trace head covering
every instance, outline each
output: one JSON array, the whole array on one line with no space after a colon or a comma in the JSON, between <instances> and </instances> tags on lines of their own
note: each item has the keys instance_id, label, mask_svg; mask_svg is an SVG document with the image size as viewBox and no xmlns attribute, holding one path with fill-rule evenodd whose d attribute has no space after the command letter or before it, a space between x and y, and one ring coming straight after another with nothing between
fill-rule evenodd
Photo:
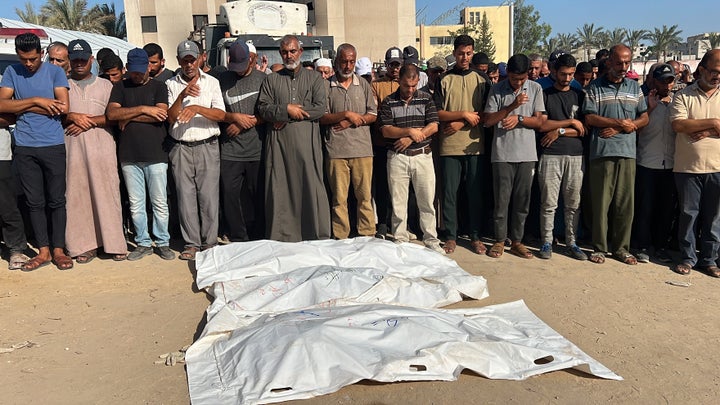
<instances>
[{"instance_id":1,"label":"head covering","mask_svg":"<svg viewBox=\"0 0 720 405\"><path fill-rule=\"evenodd\" d=\"M566 53L565 51L558 49L551 53L548 59L548 63L552 64L552 63L556 62L558 58Z\"/></svg>"},{"instance_id":2,"label":"head covering","mask_svg":"<svg viewBox=\"0 0 720 405\"><path fill-rule=\"evenodd\" d=\"M146 51L140 48L134 48L128 52L127 57L127 71L130 72L144 73L147 72L149 61Z\"/></svg>"},{"instance_id":3,"label":"head covering","mask_svg":"<svg viewBox=\"0 0 720 405\"><path fill-rule=\"evenodd\" d=\"M248 42L246 42L246 44L250 53L253 53L257 55L257 53L256 49L252 43Z\"/></svg>"},{"instance_id":4,"label":"head covering","mask_svg":"<svg viewBox=\"0 0 720 405\"><path fill-rule=\"evenodd\" d=\"M387 49L385 56L385 63L387 64L391 64L395 62L402 64L403 62L403 56L402 52L399 48L395 47L394 47Z\"/></svg>"},{"instance_id":5,"label":"head covering","mask_svg":"<svg viewBox=\"0 0 720 405\"><path fill-rule=\"evenodd\" d=\"M430 70L436 70L445 71L447 68L447 61L443 58L439 56L434 56L427 61L427 69Z\"/></svg>"},{"instance_id":6,"label":"head covering","mask_svg":"<svg viewBox=\"0 0 720 405\"><path fill-rule=\"evenodd\" d=\"M404 63L407 64L411 64L418 65L419 63L419 57L417 49L412 46L408 46L403 49L403 54L402 52Z\"/></svg>"},{"instance_id":7,"label":"head covering","mask_svg":"<svg viewBox=\"0 0 720 405\"><path fill-rule=\"evenodd\" d=\"M318 58L315 62L314 66L315 68L322 67L328 67L332 68L332 62L330 59L324 58Z\"/></svg>"},{"instance_id":8,"label":"head covering","mask_svg":"<svg viewBox=\"0 0 720 405\"><path fill-rule=\"evenodd\" d=\"M230 46L229 51L229 62L227 68L238 73L244 73L247 71L250 60L250 51L248 45L243 41L237 40Z\"/></svg>"},{"instance_id":9,"label":"head covering","mask_svg":"<svg viewBox=\"0 0 720 405\"><path fill-rule=\"evenodd\" d=\"M454 56L453 55L449 55L445 57L445 58L447 65L447 69L452 69L456 63L456 60Z\"/></svg>"},{"instance_id":10,"label":"head covering","mask_svg":"<svg viewBox=\"0 0 720 405\"><path fill-rule=\"evenodd\" d=\"M92 50L89 44L84 40L80 39L76 39L69 42L68 47L68 59L71 60L81 59L84 60L89 60L92 55Z\"/></svg>"},{"instance_id":11,"label":"head covering","mask_svg":"<svg viewBox=\"0 0 720 405\"><path fill-rule=\"evenodd\" d=\"M373 65L371 61L368 57L362 57L357 60L355 67L355 73L360 76L371 74Z\"/></svg>"},{"instance_id":12,"label":"head covering","mask_svg":"<svg viewBox=\"0 0 720 405\"><path fill-rule=\"evenodd\" d=\"M502 77L507 77L507 63L503 62L499 62L501 63L498 63L498 68L499 76Z\"/></svg>"},{"instance_id":13,"label":"head covering","mask_svg":"<svg viewBox=\"0 0 720 405\"><path fill-rule=\"evenodd\" d=\"M657 80L664 80L668 78L672 78L675 79L675 71L671 64L661 64L656 67L652 73L653 78Z\"/></svg>"},{"instance_id":14,"label":"head covering","mask_svg":"<svg viewBox=\"0 0 720 405\"><path fill-rule=\"evenodd\" d=\"M479 53L474 54L472 58L471 63L472 65L476 65L489 64L490 62L489 58L487 54L483 52L477 52Z\"/></svg>"},{"instance_id":15,"label":"head covering","mask_svg":"<svg viewBox=\"0 0 720 405\"><path fill-rule=\"evenodd\" d=\"M639 76L637 72L630 70L626 73L625 77L632 80L638 80L639 78Z\"/></svg>"},{"instance_id":16,"label":"head covering","mask_svg":"<svg viewBox=\"0 0 720 405\"><path fill-rule=\"evenodd\" d=\"M181 59L189 55L195 58L199 57L200 53L199 49L196 43L192 41L187 40L180 43L177 48L177 56Z\"/></svg>"}]
</instances>

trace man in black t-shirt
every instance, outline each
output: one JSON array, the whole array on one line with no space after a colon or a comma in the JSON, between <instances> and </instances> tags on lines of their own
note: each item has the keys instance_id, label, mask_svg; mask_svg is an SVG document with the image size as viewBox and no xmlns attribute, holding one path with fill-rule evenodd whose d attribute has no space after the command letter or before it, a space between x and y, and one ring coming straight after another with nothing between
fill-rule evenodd
<instances>
[{"instance_id":1,"label":"man in black t-shirt","mask_svg":"<svg viewBox=\"0 0 720 405\"><path fill-rule=\"evenodd\" d=\"M168 155L163 146L167 133L165 125L168 107L168 87L162 82L150 79L149 74L147 53L138 47L128 52L127 69L129 77L113 87L106 112L107 119L118 122L121 132L119 139L118 156L130 199L130 208L135 230L136 249L128 255L128 260L137 260L153 253L152 242L149 234L146 210L146 186L153 209L153 234L158 255L163 259L171 260L176 257L169 247L170 236L168 231L169 215L167 197L167 181Z\"/></svg>"},{"instance_id":2,"label":"man in black t-shirt","mask_svg":"<svg viewBox=\"0 0 720 405\"><path fill-rule=\"evenodd\" d=\"M585 135L585 129L581 120L580 111L584 98L584 91L570 87L576 68L576 60L572 55L562 54L555 62L556 80L552 87L543 90L547 117L540 130L542 136L540 140L541 152L538 167L538 182L541 193L541 204L540 225L543 244L538 254L540 258L549 259L552 254L553 229L555 213L558 203L558 196L563 193L566 242L570 256L579 260L586 260L587 257L576 244L575 234L578 224L580 199L583 175L583 145L581 137Z\"/></svg>"}]
</instances>

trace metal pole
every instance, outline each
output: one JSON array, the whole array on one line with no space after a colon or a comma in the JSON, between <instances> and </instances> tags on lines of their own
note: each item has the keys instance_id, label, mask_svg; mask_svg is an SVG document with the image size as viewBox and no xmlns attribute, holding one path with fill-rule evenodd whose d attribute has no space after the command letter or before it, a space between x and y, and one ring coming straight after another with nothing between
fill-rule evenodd
<instances>
[{"instance_id":1,"label":"metal pole","mask_svg":"<svg viewBox=\"0 0 720 405\"><path fill-rule=\"evenodd\" d=\"M509 52L509 56L512 56L514 53L514 1L510 1L509 3L510 11L510 35Z\"/></svg>"}]
</instances>

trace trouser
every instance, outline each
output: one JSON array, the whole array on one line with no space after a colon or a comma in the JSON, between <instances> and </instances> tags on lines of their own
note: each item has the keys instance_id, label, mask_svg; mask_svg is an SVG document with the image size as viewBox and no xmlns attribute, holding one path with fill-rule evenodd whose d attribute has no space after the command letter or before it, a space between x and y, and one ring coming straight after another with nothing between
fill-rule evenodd
<instances>
[{"instance_id":1,"label":"trouser","mask_svg":"<svg viewBox=\"0 0 720 405\"><path fill-rule=\"evenodd\" d=\"M435 211L433 202L435 191L435 175L432 154L422 154L414 156L409 156L388 150L387 157L388 183L392 199L393 212L392 219L392 229L394 238L399 241L404 242L410 241L407 229L407 211L410 182L414 188L419 214L420 227L423 234L423 242L427 245L439 243L437 236Z\"/></svg>"},{"instance_id":2,"label":"trouser","mask_svg":"<svg viewBox=\"0 0 720 405\"><path fill-rule=\"evenodd\" d=\"M260 161L241 161L221 160L221 173L220 177L223 191L224 214L229 230L229 240L236 242L259 238L264 234L257 229L261 221L262 204L259 203L260 194L258 193Z\"/></svg>"},{"instance_id":3,"label":"trouser","mask_svg":"<svg viewBox=\"0 0 720 405\"><path fill-rule=\"evenodd\" d=\"M496 241L501 242L508 238L508 214L511 197L513 204L510 220L509 235L512 241L522 241L526 219L529 211L530 197L536 162L495 162L492 163L495 204L494 215L494 229Z\"/></svg>"},{"instance_id":4,"label":"trouser","mask_svg":"<svg viewBox=\"0 0 720 405\"><path fill-rule=\"evenodd\" d=\"M0 224L2 227L2 238L11 253L22 252L27 248L26 236L24 232L24 224L17 203L17 186L12 168L12 161L0 161Z\"/></svg>"},{"instance_id":5,"label":"trouser","mask_svg":"<svg viewBox=\"0 0 720 405\"><path fill-rule=\"evenodd\" d=\"M487 158L483 155L466 155L462 156L441 156L441 162L444 186L443 201L443 223L445 227L447 240L457 240L458 226L458 203L457 199L459 186L464 174L465 190L467 196L468 222L467 230L471 240L478 240L480 236L480 220L483 210L482 185L484 161Z\"/></svg>"},{"instance_id":6,"label":"trouser","mask_svg":"<svg viewBox=\"0 0 720 405\"><path fill-rule=\"evenodd\" d=\"M583 174L583 156L553 155L541 155L538 167L538 183L541 195L540 218L540 230L543 243L553 243L553 232L556 210L558 206L558 198L562 194L565 229L565 241L568 246L576 244L575 232L579 222L579 212Z\"/></svg>"},{"instance_id":7,"label":"trouser","mask_svg":"<svg viewBox=\"0 0 720 405\"><path fill-rule=\"evenodd\" d=\"M651 169L638 165L636 169L635 192L635 210L633 228L633 242L637 248L646 249L653 247L657 249L668 249L672 235L672 230L678 219L678 203L677 190L672 169Z\"/></svg>"},{"instance_id":8,"label":"trouser","mask_svg":"<svg viewBox=\"0 0 720 405\"><path fill-rule=\"evenodd\" d=\"M149 234L146 207L146 199L149 194L153 215L153 234L156 246L168 246L170 239L168 228L169 215L167 189L167 175L168 163L161 163L125 162L120 165L128 192L131 214L135 231L135 241L138 246L151 247L152 241Z\"/></svg>"},{"instance_id":9,"label":"trouser","mask_svg":"<svg viewBox=\"0 0 720 405\"><path fill-rule=\"evenodd\" d=\"M350 231L350 220L348 214L348 193L350 185L352 185L357 204L357 231L360 236L373 236L375 232L375 224L371 190L373 166L373 157L361 157L359 158L337 159L327 159L327 173L331 194L332 229L334 237L338 239L348 238Z\"/></svg>"},{"instance_id":10,"label":"trouser","mask_svg":"<svg viewBox=\"0 0 720 405\"><path fill-rule=\"evenodd\" d=\"M47 147L16 147L14 158L22 188L26 198L30 214L30 219L35 236L37 247L47 247L51 245L55 248L65 248L66 212L66 155L65 144ZM50 222L52 233L52 240L50 240L46 207L50 209Z\"/></svg>"},{"instance_id":11,"label":"trouser","mask_svg":"<svg viewBox=\"0 0 720 405\"><path fill-rule=\"evenodd\" d=\"M387 158L387 148L379 146L373 146L374 157L373 161L372 184L373 182L372 190L377 218L377 233L384 235L388 230L388 225L391 221L390 218L392 214L392 208L388 185Z\"/></svg>"},{"instance_id":12,"label":"trouser","mask_svg":"<svg viewBox=\"0 0 720 405\"><path fill-rule=\"evenodd\" d=\"M636 167L636 159L616 157L608 157L590 160L589 169L592 204L592 238L594 250L598 252L611 252L615 254L629 251L634 209L634 186Z\"/></svg>"},{"instance_id":13,"label":"trouser","mask_svg":"<svg viewBox=\"0 0 720 405\"><path fill-rule=\"evenodd\" d=\"M718 258L718 250L720 246L720 173L695 174L689 173L675 173L675 178L678 191L680 210L678 239L681 256L681 262L694 266L705 267L715 265ZM700 229L700 257L696 253L696 231L698 224Z\"/></svg>"},{"instance_id":14,"label":"trouser","mask_svg":"<svg viewBox=\"0 0 720 405\"><path fill-rule=\"evenodd\" d=\"M185 247L206 248L217 244L219 221L220 155L219 144L216 139L208 143L192 146L176 143L169 152L169 158L172 166L178 200L179 216L181 232L185 243Z\"/></svg>"}]
</instances>

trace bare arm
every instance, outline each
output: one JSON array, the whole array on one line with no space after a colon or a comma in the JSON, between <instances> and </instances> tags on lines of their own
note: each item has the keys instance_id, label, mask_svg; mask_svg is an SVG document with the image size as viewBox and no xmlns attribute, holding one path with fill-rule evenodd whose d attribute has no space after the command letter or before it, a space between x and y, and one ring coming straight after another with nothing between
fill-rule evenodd
<instances>
[{"instance_id":1,"label":"bare arm","mask_svg":"<svg viewBox=\"0 0 720 405\"><path fill-rule=\"evenodd\" d=\"M158 103L154 106L123 107L117 103L109 103L106 110L106 119L114 121L131 121L151 123L161 122L167 119L167 104Z\"/></svg>"},{"instance_id":2,"label":"bare arm","mask_svg":"<svg viewBox=\"0 0 720 405\"><path fill-rule=\"evenodd\" d=\"M53 99L38 97L33 97L20 100L12 99L15 91L11 88L4 87L0 89L0 113L6 113L17 114L31 112L51 116L58 115L67 111L68 101L68 93L67 88L55 88L55 97L61 96L61 99ZM57 91L60 89L64 89L64 92Z\"/></svg>"}]
</instances>

